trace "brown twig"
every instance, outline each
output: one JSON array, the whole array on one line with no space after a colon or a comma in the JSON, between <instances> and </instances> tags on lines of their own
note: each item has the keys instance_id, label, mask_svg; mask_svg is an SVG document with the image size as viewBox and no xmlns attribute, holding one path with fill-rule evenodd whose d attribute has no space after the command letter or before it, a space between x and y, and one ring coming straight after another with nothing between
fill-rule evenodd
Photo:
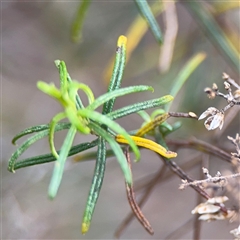
<instances>
[{"instance_id":1,"label":"brown twig","mask_svg":"<svg viewBox=\"0 0 240 240\"><path fill-rule=\"evenodd\" d=\"M209 144L203 141L195 139L191 139L189 140L168 140L167 143L169 145L180 147L194 148L197 150L208 153L212 155L217 156L224 160L231 163L231 155L223 150ZM139 202L139 206L141 207L146 201L159 180L163 178L168 178L172 175L168 174L168 175L164 177L163 174L163 169L165 168L161 168L159 172L156 176L143 185L137 188L140 189L145 188L147 189L143 196L142 197ZM178 166L175 162L165 159L164 162L170 169L182 179L186 179L189 183L193 181L193 179L186 174L182 169L183 168L185 168L185 165L181 167ZM115 236L119 237L128 224L132 221L133 217L133 213L129 213L128 215L116 231ZM210 197L205 191L198 186L190 186L193 188L202 196L207 199L211 198ZM224 208L220 208L223 212L227 212L228 211ZM189 167L196 165L194 164Z\"/></svg>"},{"instance_id":2,"label":"brown twig","mask_svg":"<svg viewBox=\"0 0 240 240\"><path fill-rule=\"evenodd\" d=\"M142 207L144 203L145 203L148 198L148 197L152 191L155 185L154 183L158 182L161 177L162 177L165 170L166 170L165 166L162 166L158 174L152 179L149 181L152 183L149 187L145 193L141 198L138 204L138 206ZM130 212L117 229L114 235L119 237L124 230L129 224L133 219L134 215L133 212Z\"/></svg>"},{"instance_id":3,"label":"brown twig","mask_svg":"<svg viewBox=\"0 0 240 240\"><path fill-rule=\"evenodd\" d=\"M136 217L145 229L152 235L154 234L154 231L149 222L145 217L142 212L136 201L134 192L133 187L133 185L129 185L126 181L125 183L127 195L128 200L131 208ZM126 158L130 169L131 171L131 164L129 151L129 147L126 147L125 152ZM121 232L116 232L114 236L119 237Z\"/></svg>"},{"instance_id":4,"label":"brown twig","mask_svg":"<svg viewBox=\"0 0 240 240\"><path fill-rule=\"evenodd\" d=\"M161 158L163 159L165 164L177 175L182 179L186 180L190 183L194 181L191 177L187 174L172 160L169 161L169 160L165 158ZM194 185L190 185L190 187L191 187L203 197L206 199L212 198L207 194L207 192L203 190L200 186ZM227 214L227 210L225 206L223 206L220 204L215 204L215 205L220 207L221 211Z\"/></svg>"},{"instance_id":5,"label":"brown twig","mask_svg":"<svg viewBox=\"0 0 240 240\"><path fill-rule=\"evenodd\" d=\"M199 119L198 118L198 117L195 113L191 112L186 113L180 112L168 112L169 116L172 117L187 118Z\"/></svg>"},{"instance_id":6,"label":"brown twig","mask_svg":"<svg viewBox=\"0 0 240 240\"><path fill-rule=\"evenodd\" d=\"M219 157L224 160L230 163L232 163L231 154L219 148L205 142L194 138L189 139L191 140L169 140L168 139L167 144L171 146L190 148L193 148L200 151Z\"/></svg>"},{"instance_id":7,"label":"brown twig","mask_svg":"<svg viewBox=\"0 0 240 240\"><path fill-rule=\"evenodd\" d=\"M156 175L149 180L149 178L145 177L142 179L138 180L135 185L135 191L137 192L143 189L148 189L154 182L156 178L158 181L158 183L160 179L162 184L165 181L170 179L175 175L172 171L168 171L167 174L162 175L162 171L161 169L166 166L164 165L163 165ZM191 169L194 167L195 167L202 161L198 154L192 157L191 157L189 161L181 165L181 168L185 170L186 171ZM159 173L161 175L161 179L159 175Z\"/></svg>"},{"instance_id":8,"label":"brown twig","mask_svg":"<svg viewBox=\"0 0 240 240\"><path fill-rule=\"evenodd\" d=\"M182 179L184 179L188 181L189 182L191 182L195 180L193 179L187 174L173 161L171 160L170 162L169 160L164 158L164 163L177 175ZM192 188L196 191L202 196L207 199L211 198L210 197L205 191L198 186L191 185Z\"/></svg>"},{"instance_id":9,"label":"brown twig","mask_svg":"<svg viewBox=\"0 0 240 240\"><path fill-rule=\"evenodd\" d=\"M201 221L199 221L199 217L197 214L194 216L193 223L193 238L194 240L198 240L200 239L201 227ZM202 201L202 199L201 195L198 194L197 197L197 204L195 205L199 205ZM202 174L202 170L203 169L199 168L199 175L201 178ZM203 158L202 160L204 160Z\"/></svg>"},{"instance_id":10,"label":"brown twig","mask_svg":"<svg viewBox=\"0 0 240 240\"><path fill-rule=\"evenodd\" d=\"M159 170L155 176L147 182L145 181L147 180L142 181L145 182L136 188L138 188L137 191L144 188L146 189L143 195L140 199L138 204L140 208L141 207L142 207L149 197L152 192L154 188L160 181L161 180L165 180L170 178L174 176L175 175L170 172L166 175L167 174L164 175L165 170L166 172L166 167L164 164ZM121 224L117 229L115 233L115 236L120 236L125 229L130 223L133 219L134 215L133 212L130 212L126 217ZM184 166L181 167L188 169L190 169L198 164L199 164L200 160L198 157L196 162L192 160L182 165Z\"/></svg>"}]
</instances>

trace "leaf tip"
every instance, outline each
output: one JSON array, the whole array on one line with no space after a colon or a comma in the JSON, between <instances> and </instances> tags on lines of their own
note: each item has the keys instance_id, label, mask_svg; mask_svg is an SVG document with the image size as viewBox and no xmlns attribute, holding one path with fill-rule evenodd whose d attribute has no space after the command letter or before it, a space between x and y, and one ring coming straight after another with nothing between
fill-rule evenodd
<instances>
[{"instance_id":1,"label":"leaf tip","mask_svg":"<svg viewBox=\"0 0 240 240\"><path fill-rule=\"evenodd\" d=\"M48 193L48 197L51 201L52 200L55 198L55 194L51 193Z\"/></svg>"},{"instance_id":2,"label":"leaf tip","mask_svg":"<svg viewBox=\"0 0 240 240\"><path fill-rule=\"evenodd\" d=\"M139 162L140 160L140 158L136 158L135 160L134 158L134 162Z\"/></svg>"},{"instance_id":3,"label":"leaf tip","mask_svg":"<svg viewBox=\"0 0 240 240\"><path fill-rule=\"evenodd\" d=\"M90 225L90 223L83 222L81 227L81 231L83 235L87 233L89 229Z\"/></svg>"},{"instance_id":4,"label":"leaf tip","mask_svg":"<svg viewBox=\"0 0 240 240\"><path fill-rule=\"evenodd\" d=\"M56 67L59 68L59 66L61 62L60 60L55 60L54 62Z\"/></svg>"},{"instance_id":5,"label":"leaf tip","mask_svg":"<svg viewBox=\"0 0 240 240\"><path fill-rule=\"evenodd\" d=\"M166 95L166 96L168 100L169 101L175 100L173 99L175 98L171 95Z\"/></svg>"},{"instance_id":6,"label":"leaf tip","mask_svg":"<svg viewBox=\"0 0 240 240\"><path fill-rule=\"evenodd\" d=\"M127 43L127 37L126 37L123 35L121 35L118 39L117 46L120 47L124 45L125 47Z\"/></svg>"},{"instance_id":7,"label":"leaf tip","mask_svg":"<svg viewBox=\"0 0 240 240\"><path fill-rule=\"evenodd\" d=\"M207 57L207 53L205 52L199 52L198 56L201 61L202 61Z\"/></svg>"},{"instance_id":8,"label":"leaf tip","mask_svg":"<svg viewBox=\"0 0 240 240\"><path fill-rule=\"evenodd\" d=\"M170 159L170 158L174 158L177 157L177 153L175 152L169 151L169 149L166 153L167 156L166 157Z\"/></svg>"},{"instance_id":9,"label":"leaf tip","mask_svg":"<svg viewBox=\"0 0 240 240\"><path fill-rule=\"evenodd\" d=\"M52 188L54 187L51 185L51 182L48 190L48 197L51 201L52 200L56 197L57 191L57 190Z\"/></svg>"},{"instance_id":10,"label":"leaf tip","mask_svg":"<svg viewBox=\"0 0 240 240\"><path fill-rule=\"evenodd\" d=\"M15 173L15 171L13 167L11 166L9 166L8 169L9 172L14 173Z\"/></svg>"}]
</instances>

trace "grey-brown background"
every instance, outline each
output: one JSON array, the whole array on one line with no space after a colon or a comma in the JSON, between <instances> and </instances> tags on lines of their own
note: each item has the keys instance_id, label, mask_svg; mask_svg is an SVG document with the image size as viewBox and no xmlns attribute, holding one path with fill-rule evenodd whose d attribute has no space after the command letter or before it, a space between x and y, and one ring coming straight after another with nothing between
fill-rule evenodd
<instances>
[{"instance_id":1,"label":"grey-brown background","mask_svg":"<svg viewBox=\"0 0 240 240\"><path fill-rule=\"evenodd\" d=\"M80 232L80 225L94 168L94 162L73 163L71 157L67 163L59 193L54 201L47 199L47 190L53 167L51 163L18 170L14 175L7 171L7 161L16 147L11 144L11 140L16 133L29 126L46 123L61 109L59 105L36 88L36 81L41 80L58 84L58 72L54 65L54 59L60 59L65 61L72 78L87 84L93 89L95 96L98 96L106 91L107 86L103 79L103 72L115 50L118 36L125 33L138 12L133 1L112 1L93 1L85 20L81 45L70 42L70 26L78 5L78 1L71 1L1 2L2 20L1 44L2 56L1 60L2 90L1 94L2 126L1 180L2 184L1 206L2 224L2 239L112 239L116 228L130 210L125 193L123 177L116 159L112 158L108 160L104 182L89 232L83 237ZM126 68L123 82L123 86L138 84L147 84L155 86L155 92L138 94L118 99L115 107L121 107L127 104L168 94L174 78L190 57L200 50L207 52L207 58L191 77L173 104L173 109L181 111L193 111L200 115L208 106L224 106L222 101L209 101L203 91L204 87L211 86L215 81L223 90L221 76L223 70L237 80L238 75L231 68L209 41L196 24L194 20L182 5L177 4L179 28L172 66L169 72L161 75L157 69L159 49L150 32L146 34L135 51ZM123 234L122 239L162 239L193 217L190 212L196 206L197 196L191 188L183 191L177 190L181 179L174 177L157 186L143 210L155 230L155 235L150 237L135 219ZM133 172L135 181L153 175L162 164L156 156L148 151L142 151L141 162L133 164ZM231 239L230 230L236 227L238 223L230 224L226 221L202 224L201 239ZM203 127L203 122L183 120L183 128L169 138L187 138L193 135L201 139L211 139L212 134ZM239 34L239 10L233 10L219 16ZM30 148L22 157L27 157L50 152L46 138ZM135 114L119 121L128 130L134 129L142 124L141 118ZM220 145L227 145L226 134L235 134L239 129L239 123L236 119L219 141ZM218 171L229 167L217 159L211 158L210 170L213 175ZM197 155L195 151L180 151L176 162L182 163ZM190 169L189 174L195 178L200 178L200 165ZM191 239L193 226L190 225L179 239ZM57 134L57 143L59 147L65 134ZM76 142L89 140L91 137L79 136ZM162 26L162 15L158 20Z\"/></svg>"}]
</instances>

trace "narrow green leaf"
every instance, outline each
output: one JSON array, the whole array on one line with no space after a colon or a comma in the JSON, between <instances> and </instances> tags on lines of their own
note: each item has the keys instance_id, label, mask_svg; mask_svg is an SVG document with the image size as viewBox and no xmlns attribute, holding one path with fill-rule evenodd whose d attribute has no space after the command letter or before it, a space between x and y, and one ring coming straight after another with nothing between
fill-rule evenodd
<instances>
[{"instance_id":1,"label":"narrow green leaf","mask_svg":"<svg viewBox=\"0 0 240 240\"><path fill-rule=\"evenodd\" d=\"M64 61L56 60L55 59L55 64L59 71L60 79L60 88L62 93L67 92L67 83L68 85L67 78L68 73L67 70L66 65Z\"/></svg>"},{"instance_id":2,"label":"narrow green leaf","mask_svg":"<svg viewBox=\"0 0 240 240\"><path fill-rule=\"evenodd\" d=\"M124 128L123 128L117 123L113 121L108 117L97 112L86 109L82 110L80 110L78 111L80 116L86 117L90 119L106 126L114 131L118 134L120 134L122 135L128 140L129 144L133 150L133 151L135 154L137 159L140 159L140 153L138 148L130 136L125 130Z\"/></svg>"},{"instance_id":3,"label":"narrow green leaf","mask_svg":"<svg viewBox=\"0 0 240 240\"><path fill-rule=\"evenodd\" d=\"M56 161L55 155L54 157L52 153L48 153L50 154L46 154L29 158L21 160L16 162L14 166L14 170L16 170L22 168L40 164ZM71 148L68 154L68 157L76 154L94 147L97 145L98 141L98 139L96 139L95 141L82 143L72 147ZM57 151L58 155L60 151Z\"/></svg>"},{"instance_id":4,"label":"narrow green leaf","mask_svg":"<svg viewBox=\"0 0 240 240\"><path fill-rule=\"evenodd\" d=\"M69 153L77 130L76 129L73 125L69 130L67 135L65 139L61 148L59 156L55 164L52 177L51 180L48 191L49 197L53 199L56 195L61 182L62 177L64 169L65 162Z\"/></svg>"},{"instance_id":5,"label":"narrow green leaf","mask_svg":"<svg viewBox=\"0 0 240 240\"><path fill-rule=\"evenodd\" d=\"M8 166L8 170L11 172L15 172L14 169L15 163L16 161L22 153L28 149L31 145L40 139L48 135L49 134L49 130L45 130L41 132L40 132L29 138L19 147L17 149L12 155L9 161Z\"/></svg>"},{"instance_id":6,"label":"narrow green leaf","mask_svg":"<svg viewBox=\"0 0 240 240\"><path fill-rule=\"evenodd\" d=\"M165 114L159 115L153 119L149 122L145 123L138 131L136 134L136 136L141 137L148 133L152 131L158 126L167 120L169 116L168 113L163 113Z\"/></svg>"},{"instance_id":7,"label":"narrow green leaf","mask_svg":"<svg viewBox=\"0 0 240 240\"><path fill-rule=\"evenodd\" d=\"M172 125L168 126L170 125L163 123L165 124L160 125L159 128L163 136L164 137L165 137L171 133L179 129L182 125L183 124L179 121L176 122Z\"/></svg>"},{"instance_id":8,"label":"narrow green leaf","mask_svg":"<svg viewBox=\"0 0 240 240\"><path fill-rule=\"evenodd\" d=\"M38 89L45 93L46 94L60 101L61 97L61 92L57 89L53 83L51 83L49 84L42 81L38 81L37 84Z\"/></svg>"},{"instance_id":9,"label":"narrow green leaf","mask_svg":"<svg viewBox=\"0 0 240 240\"><path fill-rule=\"evenodd\" d=\"M186 81L189 77L194 71L203 61L206 57L206 54L202 52L200 52L195 55L187 62L178 75L174 81L173 80L174 84L170 93L171 95L175 97ZM165 106L166 113L167 112L168 112L170 108L171 104L169 104Z\"/></svg>"},{"instance_id":10,"label":"narrow green leaf","mask_svg":"<svg viewBox=\"0 0 240 240\"><path fill-rule=\"evenodd\" d=\"M139 111L151 108L158 107L167 103L173 100L173 98L171 95L167 95L160 98L155 99L137 103L132 105L131 105L115 110L106 115L113 120L124 117L133 113L139 112Z\"/></svg>"},{"instance_id":11,"label":"narrow green leaf","mask_svg":"<svg viewBox=\"0 0 240 240\"><path fill-rule=\"evenodd\" d=\"M87 95L89 104L92 104L90 103L94 102L94 95L92 91L86 84L80 83L76 81L71 81L73 82L69 83L69 96L72 101L75 102L78 90L80 89Z\"/></svg>"},{"instance_id":12,"label":"narrow green leaf","mask_svg":"<svg viewBox=\"0 0 240 240\"><path fill-rule=\"evenodd\" d=\"M126 60L126 45L127 39L125 36L121 36L118 38L117 47L115 61L111 79L109 84L108 91L109 92L111 92L120 88ZM104 103L102 113L105 114L106 114L112 111L114 105L115 99L116 98L113 98Z\"/></svg>"},{"instance_id":13,"label":"narrow green leaf","mask_svg":"<svg viewBox=\"0 0 240 240\"><path fill-rule=\"evenodd\" d=\"M219 26L212 15L210 13L204 6L203 2L192 0L193 1L188 1L184 2L185 5L193 16L193 17L206 33L207 36L222 54L226 59L229 64L230 67L232 67L239 73L240 69L239 60L239 56L236 49L234 47L227 38L223 31Z\"/></svg>"},{"instance_id":14,"label":"narrow green leaf","mask_svg":"<svg viewBox=\"0 0 240 240\"><path fill-rule=\"evenodd\" d=\"M89 126L100 136L101 136L108 142L112 149L119 163L125 178L126 182L130 185L132 185L132 176L131 172L127 163L127 160L120 146L105 130L96 124L94 123L90 123Z\"/></svg>"},{"instance_id":15,"label":"narrow green leaf","mask_svg":"<svg viewBox=\"0 0 240 240\"><path fill-rule=\"evenodd\" d=\"M72 23L71 31L71 35L72 41L77 43L78 42L80 41L82 35L81 35L83 23L85 18L85 16L90 5L91 1L92 0L83 0L80 4L78 8L77 13Z\"/></svg>"},{"instance_id":16,"label":"narrow green leaf","mask_svg":"<svg viewBox=\"0 0 240 240\"><path fill-rule=\"evenodd\" d=\"M151 113L151 114L150 118L153 119L157 116L160 115L164 114L165 113L167 112L163 109L158 109L154 111Z\"/></svg>"},{"instance_id":17,"label":"narrow green leaf","mask_svg":"<svg viewBox=\"0 0 240 240\"><path fill-rule=\"evenodd\" d=\"M85 107L84 106L81 100L81 99L77 93L76 98L76 107L77 109L81 109ZM72 81L72 80L69 74L68 73L67 78L68 83L71 83Z\"/></svg>"},{"instance_id":18,"label":"narrow green leaf","mask_svg":"<svg viewBox=\"0 0 240 240\"><path fill-rule=\"evenodd\" d=\"M161 30L151 10L151 9L148 4L146 0L135 0L135 2L138 7L140 12L147 22L156 40L159 44L162 44L163 42L163 38Z\"/></svg>"},{"instance_id":19,"label":"narrow green leaf","mask_svg":"<svg viewBox=\"0 0 240 240\"><path fill-rule=\"evenodd\" d=\"M132 93L146 91L153 91L153 88L150 86L140 85L138 86L132 86L124 88L122 88L108 92L102 95L96 99L95 100L93 103L86 107L86 109L93 110L94 110L100 106L104 103L110 100L111 99L125 95Z\"/></svg>"},{"instance_id":20,"label":"narrow green leaf","mask_svg":"<svg viewBox=\"0 0 240 240\"><path fill-rule=\"evenodd\" d=\"M82 233L84 234L88 231L90 226L93 213L97 202L102 185L104 177L106 162L106 142L104 138L100 136L98 140L98 146L97 155L94 173L92 183L88 197L87 203L86 206L84 213L82 224Z\"/></svg>"},{"instance_id":21,"label":"narrow green leaf","mask_svg":"<svg viewBox=\"0 0 240 240\"><path fill-rule=\"evenodd\" d=\"M85 153L78 154L75 156L73 158L75 162L82 162L86 161L93 160L96 158L97 152L98 151L89 151ZM110 157L114 156L114 154L112 150L113 149L110 149L106 150L106 157Z\"/></svg>"},{"instance_id":22,"label":"narrow green leaf","mask_svg":"<svg viewBox=\"0 0 240 240\"><path fill-rule=\"evenodd\" d=\"M58 158L58 153L56 151L54 143L54 135L56 124L61 120L65 118L66 118L66 113L62 112L61 112L55 116L50 123L49 132L49 141L50 149L53 155L57 158Z\"/></svg>"},{"instance_id":23,"label":"narrow green leaf","mask_svg":"<svg viewBox=\"0 0 240 240\"><path fill-rule=\"evenodd\" d=\"M8 165L8 169L10 172L14 172L16 160L21 156L23 152L27 150L32 144L41 139L49 134L49 129L39 132L33 136L28 138L24 143L17 148L17 149L12 155L9 161ZM69 128L69 126L70 125L66 124L63 125L60 124L56 126L55 131L55 132L58 131Z\"/></svg>"},{"instance_id":24,"label":"narrow green leaf","mask_svg":"<svg viewBox=\"0 0 240 240\"><path fill-rule=\"evenodd\" d=\"M43 131L49 129L49 124L45 124L43 125L39 125L30 127L25 129L16 135L12 140L12 144L16 144L16 141L22 137L23 137L30 134ZM57 128L60 130L68 128L70 128L71 124L69 123L62 122L57 124Z\"/></svg>"},{"instance_id":25,"label":"narrow green leaf","mask_svg":"<svg viewBox=\"0 0 240 240\"><path fill-rule=\"evenodd\" d=\"M151 118L147 112L143 110L139 111L136 113L146 122L150 122L151 120Z\"/></svg>"}]
</instances>

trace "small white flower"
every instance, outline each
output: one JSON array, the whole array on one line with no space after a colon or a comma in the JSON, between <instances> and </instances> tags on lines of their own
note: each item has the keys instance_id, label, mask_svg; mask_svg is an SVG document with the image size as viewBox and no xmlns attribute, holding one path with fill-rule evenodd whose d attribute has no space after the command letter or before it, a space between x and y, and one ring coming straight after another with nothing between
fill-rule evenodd
<instances>
[{"instance_id":1,"label":"small white flower","mask_svg":"<svg viewBox=\"0 0 240 240\"><path fill-rule=\"evenodd\" d=\"M213 107L209 107L206 111L201 114L198 120L200 120L210 115L211 116L207 118L204 124L207 129L209 130L213 130L217 128L218 126L221 131L224 121L224 114L220 111L217 109Z\"/></svg>"}]
</instances>

